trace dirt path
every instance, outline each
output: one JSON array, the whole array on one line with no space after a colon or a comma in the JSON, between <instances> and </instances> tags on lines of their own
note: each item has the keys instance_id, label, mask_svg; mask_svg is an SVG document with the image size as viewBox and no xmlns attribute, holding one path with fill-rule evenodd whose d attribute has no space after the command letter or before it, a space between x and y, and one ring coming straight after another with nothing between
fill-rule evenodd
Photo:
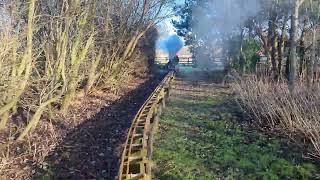
<instances>
[{"instance_id":1,"label":"dirt path","mask_svg":"<svg viewBox=\"0 0 320 180\"><path fill-rule=\"evenodd\" d=\"M156 140L154 156L155 166L155 179L171 180L192 179L201 179L205 180L214 179L320 179L320 167L310 161L303 159L303 153L299 147L289 143L287 140L268 135L258 131L249 126L244 116L233 99L233 95L229 89L217 84L196 80L182 73L184 78L175 80L171 100L163 114L160 121L160 131L157 136ZM206 77L196 73L191 76Z\"/></svg>"},{"instance_id":2,"label":"dirt path","mask_svg":"<svg viewBox=\"0 0 320 180\"><path fill-rule=\"evenodd\" d=\"M160 82L161 78L152 78L120 98L110 104L106 104L99 112L83 123L79 124L73 131L69 132L58 146L45 161L42 165L36 167L37 172L33 179L73 179L75 180L100 179L114 180L117 175L119 164L118 164L122 151L126 136L127 131L131 124L132 119L140 107L159 82ZM99 99L99 97L93 97L93 99ZM82 114L82 112L78 112L78 114Z\"/></svg>"}]
</instances>

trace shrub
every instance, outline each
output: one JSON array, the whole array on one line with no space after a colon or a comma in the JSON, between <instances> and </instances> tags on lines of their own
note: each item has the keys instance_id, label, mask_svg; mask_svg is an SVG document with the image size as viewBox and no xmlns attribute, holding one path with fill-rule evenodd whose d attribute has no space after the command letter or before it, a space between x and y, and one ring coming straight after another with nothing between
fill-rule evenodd
<instances>
[{"instance_id":1,"label":"shrub","mask_svg":"<svg viewBox=\"0 0 320 180\"><path fill-rule=\"evenodd\" d=\"M319 86L315 84L312 88L308 88L303 84L298 84L295 92L291 94L288 89L286 83L282 82L276 83L268 81L259 81L251 77L249 77L243 81L239 81L231 85L234 91L237 93L239 102L242 108L250 115L253 122L260 127L267 128L272 131L280 133L301 143L306 143L309 148L310 155L315 157L320 158L320 101Z\"/></svg>"},{"instance_id":2,"label":"shrub","mask_svg":"<svg viewBox=\"0 0 320 180\"><path fill-rule=\"evenodd\" d=\"M80 0L54 1L40 0L42 1L30 0L28 4L23 0L4 0L4 10L9 22L0 32L0 41L3 42L0 46L0 130L5 130L11 116L16 115L16 109L21 108L27 110L31 120L18 139L22 139L36 127L43 113L53 110L60 110L64 113L68 112L69 106L80 90L89 93L96 87L103 88L115 82L122 82L121 79L127 79L130 74L145 71L149 59L140 58L144 55L139 49L146 33L153 28L156 22L161 19L163 7L172 0L138 1L131 2L123 0L112 1L108 0L96 1ZM51 108L52 104L59 104L60 109Z\"/></svg>"}]
</instances>

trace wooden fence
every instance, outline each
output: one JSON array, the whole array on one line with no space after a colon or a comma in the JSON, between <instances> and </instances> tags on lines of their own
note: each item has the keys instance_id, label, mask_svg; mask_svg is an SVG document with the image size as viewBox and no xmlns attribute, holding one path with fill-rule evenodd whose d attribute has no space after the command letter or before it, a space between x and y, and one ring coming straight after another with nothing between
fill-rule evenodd
<instances>
[{"instance_id":1,"label":"wooden fence","mask_svg":"<svg viewBox=\"0 0 320 180\"><path fill-rule=\"evenodd\" d=\"M195 64L195 63L192 57L179 57L179 65L186 66L194 66ZM169 61L169 59L165 57L160 57L162 58L157 57L159 58L156 58L155 63L160 65L164 65L168 63Z\"/></svg>"}]
</instances>

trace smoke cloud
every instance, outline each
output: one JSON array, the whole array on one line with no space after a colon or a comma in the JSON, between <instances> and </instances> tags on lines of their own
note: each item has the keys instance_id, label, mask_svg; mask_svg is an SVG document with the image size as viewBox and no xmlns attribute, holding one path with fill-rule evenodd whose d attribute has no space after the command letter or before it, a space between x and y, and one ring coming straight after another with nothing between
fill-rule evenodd
<instances>
[{"instance_id":1,"label":"smoke cloud","mask_svg":"<svg viewBox=\"0 0 320 180\"><path fill-rule=\"evenodd\" d=\"M175 35L171 35L171 37L170 35L166 41L165 40L165 45L166 49L169 54L169 58L171 59L175 56L177 52L183 48L184 44L182 40L181 40L179 36Z\"/></svg>"},{"instance_id":2,"label":"smoke cloud","mask_svg":"<svg viewBox=\"0 0 320 180\"><path fill-rule=\"evenodd\" d=\"M233 36L239 36L240 32L240 28L249 18L254 16L258 14L261 10L262 5L260 3L266 0L206 0L196 3L192 9L192 18L191 23L192 33L195 38L199 40L202 45L199 49L198 47L195 51L197 58L199 67L206 69L212 69L223 68L223 65L226 59L225 52L222 47L225 46L225 40Z\"/></svg>"},{"instance_id":3,"label":"smoke cloud","mask_svg":"<svg viewBox=\"0 0 320 180\"><path fill-rule=\"evenodd\" d=\"M184 43L181 38L177 35L176 34L172 34L165 38L161 39L159 43L160 44L160 48L164 51L168 53L170 59L174 58L174 57L177 53L178 52L183 48L184 44Z\"/></svg>"},{"instance_id":4,"label":"smoke cloud","mask_svg":"<svg viewBox=\"0 0 320 180\"><path fill-rule=\"evenodd\" d=\"M239 27L249 18L255 15L260 12L261 8L261 0L212 0L198 5L193 8L193 16L194 18L191 25L194 32L199 36L206 36L203 38L208 38L211 40L216 40L226 35L232 34L239 31Z\"/></svg>"}]
</instances>

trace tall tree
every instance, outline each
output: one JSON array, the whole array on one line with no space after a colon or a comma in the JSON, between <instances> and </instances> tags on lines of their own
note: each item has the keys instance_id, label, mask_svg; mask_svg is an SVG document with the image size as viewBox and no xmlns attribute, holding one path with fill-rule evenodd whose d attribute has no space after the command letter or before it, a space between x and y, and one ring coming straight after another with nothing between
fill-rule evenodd
<instances>
[{"instance_id":1,"label":"tall tree","mask_svg":"<svg viewBox=\"0 0 320 180\"><path fill-rule=\"evenodd\" d=\"M242 77L245 72L246 57L243 51L244 34L245 33L244 28L240 28L240 49L239 62L240 70L240 74Z\"/></svg>"},{"instance_id":2,"label":"tall tree","mask_svg":"<svg viewBox=\"0 0 320 180\"><path fill-rule=\"evenodd\" d=\"M320 11L320 4L319 0L310 0L309 3L308 8L310 8L311 15L310 16L310 21L309 21L311 26L312 36L311 54L310 58L307 62L307 85L310 86L314 77L314 72L316 72L316 60L317 38L316 40L317 32L317 28L319 23Z\"/></svg>"},{"instance_id":3,"label":"tall tree","mask_svg":"<svg viewBox=\"0 0 320 180\"><path fill-rule=\"evenodd\" d=\"M282 74L282 66L284 53L285 45L285 41L287 30L287 24L289 17L288 19L288 14L286 14L283 16L283 20L281 26L280 33L278 35L278 47L277 45L278 53L278 74L280 78Z\"/></svg>"},{"instance_id":4,"label":"tall tree","mask_svg":"<svg viewBox=\"0 0 320 180\"><path fill-rule=\"evenodd\" d=\"M297 54L296 56L297 51L298 35L299 15L299 9L302 4L305 1L303 0L295 0L293 4L292 10L291 23L290 42L290 52L289 61L290 65L289 80L288 84L290 92L293 92L295 88L295 84L297 71Z\"/></svg>"}]
</instances>

